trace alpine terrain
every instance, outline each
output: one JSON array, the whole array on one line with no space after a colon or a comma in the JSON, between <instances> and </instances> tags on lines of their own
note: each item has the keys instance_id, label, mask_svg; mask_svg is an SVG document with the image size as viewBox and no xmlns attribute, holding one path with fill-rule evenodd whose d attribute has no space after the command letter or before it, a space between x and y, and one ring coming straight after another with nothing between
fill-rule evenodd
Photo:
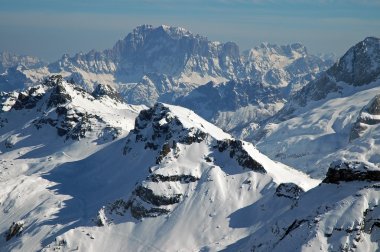
<instances>
[{"instance_id":1,"label":"alpine terrain","mask_svg":"<svg viewBox=\"0 0 380 252\"><path fill-rule=\"evenodd\" d=\"M372 37L368 37L351 48L329 69L318 78L312 81L291 97L289 101L280 112L270 119L257 130L249 131L251 135L247 139L254 140L257 144L259 149L274 159L278 160L298 169L305 171L316 177L323 177L330 163L336 159L345 158L349 160L356 160L367 161L377 165L379 159L378 127L380 80L380 39Z\"/></svg>"},{"instance_id":2,"label":"alpine terrain","mask_svg":"<svg viewBox=\"0 0 380 252\"><path fill-rule=\"evenodd\" d=\"M300 42L281 46L267 43L242 52L234 42L214 42L180 27L141 25L109 49L63 56L55 62L47 63L35 57L16 55L4 51L0 56L0 251L379 251L380 238L380 38L368 37L352 47L337 61L330 55L311 55Z\"/></svg>"},{"instance_id":3,"label":"alpine terrain","mask_svg":"<svg viewBox=\"0 0 380 252\"><path fill-rule=\"evenodd\" d=\"M249 125L253 127L282 108L288 96L301 88L334 63L334 56L323 55L317 56L308 53L306 47L298 43L282 46L266 43L241 53L237 44L230 42L225 43L210 41L205 37L193 34L181 27L143 25L136 28L123 39L118 41L113 48L99 52L94 50L87 53L79 53L73 56L63 55L61 59L49 64L2 64L10 67L0 70L0 90L8 91L42 81L50 75L60 74L67 80L77 83L90 92L99 84L109 85L117 90L128 104L143 104L152 107L157 101L184 106L193 110L203 117L229 132L239 134L241 128ZM208 102L198 103L207 97Z\"/></svg>"},{"instance_id":4,"label":"alpine terrain","mask_svg":"<svg viewBox=\"0 0 380 252\"><path fill-rule=\"evenodd\" d=\"M0 232L4 235L0 242L0 247L6 250L80 251L149 250L169 251L181 249L188 250L219 250L247 237L275 217L294 206L302 193L319 183L300 172L270 160L249 143L237 140L185 108L159 103L148 109L124 104L110 87L98 86L92 94L63 80L62 76L52 76L44 82L24 91L3 94L1 125L1 210ZM254 217L247 223L245 216L255 213ZM277 209L278 213L265 211L269 209Z\"/></svg>"}]
</instances>

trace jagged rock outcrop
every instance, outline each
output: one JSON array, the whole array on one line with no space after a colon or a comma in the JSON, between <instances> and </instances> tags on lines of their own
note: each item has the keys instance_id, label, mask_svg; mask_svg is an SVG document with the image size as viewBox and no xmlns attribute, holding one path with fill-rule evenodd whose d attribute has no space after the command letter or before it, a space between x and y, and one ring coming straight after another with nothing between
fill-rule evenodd
<instances>
[{"instance_id":1,"label":"jagged rock outcrop","mask_svg":"<svg viewBox=\"0 0 380 252\"><path fill-rule=\"evenodd\" d=\"M52 91L49 99L47 105L49 107L54 107L59 105L63 105L71 101L71 96L67 93L65 88L62 84L62 79L57 79L57 82Z\"/></svg>"},{"instance_id":2,"label":"jagged rock outcrop","mask_svg":"<svg viewBox=\"0 0 380 252\"><path fill-rule=\"evenodd\" d=\"M360 112L358 117L351 130L350 138L350 142L357 138L364 134L365 131L372 126L380 123L380 95L376 95Z\"/></svg>"},{"instance_id":3,"label":"jagged rock outcrop","mask_svg":"<svg viewBox=\"0 0 380 252\"><path fill-rule=\"evenodd\" d=\"M107 85L99 84L95 87L95 88L92 94L95 98L99 98L105 96L106 96L117 101L122 102L122 100L123 100L118 92L113 88Z\"/></svg>"},{"instance_id":4,"label":"jagged rock outcrop","mask_svg":"<svg viewBox=\"0 0 380 252\"><path fill-rule=\"evenodd\" d=\"M91 134L98 134L100 141L113 141L121 135L122 131L122 125L115 125L114 118L109 121L105 120L104 116L100 116L96 107L99 106L106 111L105 107L124 107L128 110L132 108L128 105L124 104L115 90L107 86L99 85L93 93L88 92L79 86L68 82L60 75L53 75L43 81L42 84L37 84L23 91L6 93L0 93L1 102L0 127L6 127L9 123L8 115L16 111L23 113L26 109L32 118L30 124L39 130L46 125L56 128L58 135L67 138L65 139L79 140ZM18 138L14 136L10 136L4 143L6 148L10 148L16 143ZM108 96L112 100L102 100L100 97ZM90 106L90 113L82 106ZM93 109L91 103L96 103ZM80 106L76 105L80 102ZM122 118L126 118L124 114Z\"/></svg>"},{"instance_id":5,"label":"jagged rock outcrop","mask_svg":"<svg viewBox=\"0 0 380 252\"><path fill-rule=\"evenodd\" d=\"M31 109L35 107L38 101L42 98L44 90L39 86L30 88L25 92L21 92L3 93L2 96L2 101L3 99L1 111L7 111L11 109L19 110L26 109Z\"/></svg>"},{"instance_id":6,"label":"jagged rock outcrop","mask_svg":"<svg viewBox=\"0 0 380 252\"><path fill-rule=\"evenodd\" d=\"M345 53L345 54L336 64L331 67L328 72L330 75L335 77L336 81L342 81L350 84L355 86L359 86L367 84L373 81L380 76L380 39L375 37L368 37L357 44Z\"/></svg>"},{"instance_id":7,"label":"jagged rock outcrop","mask_svg":"<svg viewBox=\"0 0 380 252\"><path fill-rule=\"evenodd\" d=\"M112 53L116 59L121 61L119 72L132 76L136 76L134 81L139 81L142 76L146 73L159 73L175 77L186 76L195 73L201 76L225 76L232 77L230 72L234 73L241 63L240 62L239 50L236 44L230 42L225 44L212 42L201 36L195 35L184 29L179 27L172 27L163 25L158 27L154 27L150 25L142 25L133 30L124 40L118 41L112 50ZM156 44L158 39L161 44ZM217 61L212 59L218 59Z\"/></svg>"},{"instance_id":8,"label":"jagged rock outcrop","mask_svg":"<svg viewBox=\"0 0 380 252\"><path fill-rule=\"evenodd\" d=\"M235 159L242 167L253 170L253 171L262 173L266 173L266 171L262 165L251 157L248 153L243 147L244 143L242 141L238 140L224 140L220 141L217 141L217 145L215 147L217 148L219 152L222 152L226 151L228 152L230 157Z\"/></svg>"},{"instance_id":9,"label":"jagged rock outcrop","mask_svg":"<svg viewBox=\"0 0 380 252\"><path fill-rule=\"evenodd\" d=\"M330 94L331 95L342 93L344 89L343 83L354 86L362 86L375 81L380 77L380 38L368 37L351 48L330 68L318 78L306 85L290 99L290 102L279 112L278 119L281 120L287 120L298 107L305 107L309 102L323 100Z\"/></svg>"},{"instance_id":10,"label":"jagged rock outcrop","mask_svg":"<svg viewBox=\"0 0 380 252\"><path fill-rule=\"evenodd\" d=\"M362 181L380 181L380 168L371 164L357 161L341 161L341 160L332 163L329 168L323 183L337 183L341 182Z\"/></svg>"},{"instance_id":11,"label":"jagged rock outcrop","mask_svg":"<svg viewBox=\"0 0 380 252\"><path fill-rule=\"evenodd\" d=\"M196 175L191 169L180 169L181 165L174 165L172 169L166 169L180 160L182 160L188 151L196 146L204 146L198 148L210 148L210 153L200 160L207 167L214 167L215 156L224 158L239 168L247 169L262 174L267 174L264 166L254 159L245 148L248 143L232 139L228 135L197 116L193 112L183 108L157 103L152 108L141 111L135 122L135 127L127 138L123 154L132 157L136 154L136 146L151 153L152 163L145 169L150 173L144 180L138 183L126 203L116 208L121 212L129 210L134 218L154 217L170 213L185 197L187 189L194 183L198 184L201 180L200 175Z\"/></svg>"},{"instance_id":12,"label":"jagged rock outcrop","mask_svg":"<svg viewBox=\"0 0 380 252\"><path fill-rule=\"evenodd\" d=\"M293 183L281 183L276 189L276 196L280 197L284 197L296 200L299 199L299 198L304 191L302 188L297 185Z\"/></svg>"},{"instance_id":13,"label":"jagged rock outcrop","mask_svg":"<svg viewBox=\"0 0 380 252\"><path fill-rule=\"evenodd\" d=\"M374 96L379 93L379 78L375 75L376 71L361 69L362 74L370 78L370 82L360 82L358 78L355 82L346 82L342 76L353 74L356 70L349 72L348 65L354 66L366 62L367 69L377 69L379 64L377 58L380 53L379 49L380 39L368 38L353 47L332 67L318 78L312 81L291 97L280 111L260 125L245 128L246 140L253 140L261 151L272 158L310 174L315 177L321 178L326 174L328 166L333 160L345 158L352 160L369 160L377 163L377 152L378 144L376 140L378 128L377 120L379 116L368 112L369 107L373 107L376 112L377 100ZM343 66L343 61L348 67L341 68L337 65Z\"/></svg>"},{"instance_id":14,"label":"jagged rock outcrop","mask_svg":"<svg viewBox=\"0 0 380 252\"><path fill-rule=\"evenodd\" d=\"M292 198L297 195L296 201L287 212L278 216L268 225L251 237L250 242L238 249L245 250L250 249L256 251L285 251L312 250L316 249L326 251L376 251L378 242L376 237L380 229L379 213L380 213L378 192L379 188L380 168L365 162L341 160L332 163L323 182L318 186L304 193L291 183L279 185L276 191L277 196Z\"/></svg>"},{"instance_id":15,"label":"jagged rock outcrop","mask_svg":"<svg viewBox=\"0 0 380 252\"><path fill-rule=\"evenodd\" d=\"M24 221L16 221L18 222L13 222L9 229L6 233L5 237L6 241L8 241L14 237L16 236L20 236L22 232L24 229Z\"/></svg>"}]
</instances>

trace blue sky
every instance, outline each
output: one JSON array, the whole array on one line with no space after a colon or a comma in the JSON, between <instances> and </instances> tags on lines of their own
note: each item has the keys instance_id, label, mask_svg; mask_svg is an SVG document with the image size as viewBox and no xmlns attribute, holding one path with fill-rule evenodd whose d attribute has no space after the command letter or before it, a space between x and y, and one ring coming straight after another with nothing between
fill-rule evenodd
<instances>
[{"instance_id":1,"label":"blue sky","mask_svg":"<svg viewBox=\"0 0 380 252\"><path fill-rule=\"evenodd\" d=\"M80 51L86 52L92 49L100 50L112 47L117 40L123 38L135 27L141 24L150 24L157 25L164 24L183 27L193 32L206 36L211 40L226 41L235 41L243 51L262 42L283 44L298 42L305 44L311 52L333 52L339 55L343 53L352 45L368 36L375 36L380 37L380 0L218 0L59 0L0 0L0 50L7 50L15 53L36 55L51 61L57 59L64 53L73 54Z\"/></svg>"}]
</instances>

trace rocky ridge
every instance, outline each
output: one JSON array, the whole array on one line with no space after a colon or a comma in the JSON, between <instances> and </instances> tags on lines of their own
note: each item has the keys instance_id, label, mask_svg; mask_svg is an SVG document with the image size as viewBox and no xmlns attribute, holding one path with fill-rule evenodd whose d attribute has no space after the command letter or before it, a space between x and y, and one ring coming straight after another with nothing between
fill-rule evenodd
<instances>
[{"instance_id":1,"label":"rocky ridge","mask_svg":"<svg viewBox=\"0 0 380 252\"><path fill-rule=\"evenodd\" d=\"M243 246L236 248L243 249L249 249L257 251L271 251L310 250L319 249L325 251L363 251L375 250L378 241L376 237L379 231L379 186L378 179L379 168L366 163L355 161L339 160L331 164L325 179L322 184L304 193L300 194L297 202L290 210L279 216L257 233Z\"/></svg>"},{"instance_id":2,"label":"rocky ridge","mask_svg":"<svg viewBox=\"0 0 380 252\"><path fill-rule=\"evenodd\" d=\"M210 135L205 121L198 125L189 127L187 119L181 118L173 111L173 107L158 102L153 108L141 111L135 122L135 127L128 137L124 149L124 155L129 156L137 151L134 146L137 145L146 150L151 150L153 158L156 161L151 166L146 168L149 173L145 180L138 183L129 199L124 201L118 200L108 207L109 213L130 211L133 217L140 219L146 217L156 217L161 215L171 213L177 204L181 202L187 193L191 184L196 184L201 182L202 174L196 174L194 170L168 169L173 161L179 159L187 153L187 148L205 145L210 149L210 153L201 162L206 166L211 168L217 155L223 155L228 159L235 160L237 166L264 174L266 173L264 166L254 159L244 148L244 143L239 140L234 140L220 130L216 130L223 136L228 138L226 139L214 138L213 134ZM195 117L189 121L196 120L195 115L188 111L189 118Z\"/></svg>"}]
</instances>

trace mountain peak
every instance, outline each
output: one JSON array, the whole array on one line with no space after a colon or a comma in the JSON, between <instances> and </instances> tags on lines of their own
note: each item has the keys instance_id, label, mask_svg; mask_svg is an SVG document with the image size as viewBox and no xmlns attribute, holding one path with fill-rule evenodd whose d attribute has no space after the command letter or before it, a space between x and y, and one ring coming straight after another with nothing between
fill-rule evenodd
<instances>
[{"instance_id":1,"label":"mountain peak","mask_svg":"<svg viewBox=\"0 0 380 252\"><path fill-rule=\"evenodd\" d=\"M338 160L333 162L332 162L326 175L326 177L323 182L326 183L337 183L341 182L362 181L380 181L380 171L379 167L375 165L368 162L360 161L354 161Z\"/></svg>"},{"instance_id":2,"label":"mountain peak","mask_svg":"<svg viewBox=\"0 0 380 252\"><path fill-rule=\"evenodd\" d=\"M156 34L157 33L162 32L166 34L172 38L176 38L176 39L180 38L184 36L193 36L193 34L189 31L184 28L180 27L165 25L164 24L156 27L152 26L154 25L145 24L143 25L137 26L131 33L134 37L137 36L137 37L142 36L144 37L152 33ZM199 36L200 37L198 34L197 37Z\"/></svg>"},{"instance_id":3,"label":"mountain peak","mask_svg":"<svg viewBox=\"0 0 380 252\"><path fill-rule=\"evenodd\" d=\"M171 134L177 133L181 134L181 131L202 132L202 134L207 134L218 140L229 139L231 138L231 136L212 124L197 115L192 111L188 109L182 107L170 105L162 103L156 103L153 107L141 113L136 119L135 127L136 129L145 128L148 122L153 122L153 128L163 128L163 131L167 131Z\"/></svg>"},{"instance_id":4,"label":"mountain peak","mask_svg":"<svg viewBox=\"0 0 380 252\"><path fill-rule=\"evenodd\" d=\"M378 43L380 42L380 38L379 38L372 36L368 36L370 37L366 37L363 41L365 43Z\"/></svg>"},{"instance_id":5,"label":"mountain peak","mask_svg":"<svg viewBox=\"0 0 380 252\"><path fill-rule=\"evenodd\" d=\"M14 53L7 51L0 51L0 73L2 73L5 69L6 68L13 67L19 65L20 65L24 66L28 68L33 67L39 67L45 64L44 63L41 59L33 56L22 55L18 55Z\"/></svg>"},{"instance_id":6,"label":"mountain peak","mask_svg":"<svg viewBox=\"0 0 380 252\"><path fill-rule=\"evenodd\" d=\"M166 25L162 25L157 28L157 29L161 29L166 32L166 33L172 37L176 37L189 36L193 35L192 33L184 28L180 27L170 26Z\"/></svg>"},{"instance_id":7,"label":"mountain peak","mask_svg":"<svg viewBox=\"0 0 380 252\"><path fill-rule=\"evenodd\" d=\"M100 84L98 84L95 88L92 94L95 98L98 98L106 96L117 101L122 102L122 99L120 95L115 89L108 85Z\"/></svg>"},{"instance_id":8,"label":"mountain peak","mask_svg":"<svg viewBox=\"0 0 380 252\"><path fill-rule=\"evenodd\" d=\"M329 71L330 75L334 76L337 81L342 81L346 82L355 86L359 86L370 83L376 79L380 74L380 39L373 37L368 37L349 49Z\"/></svg>"},{"instance_id":9,"label":"mountain peak","mask_svg":"<svg viewBox=\"0 0 380 252\"><path fill-rule=\"evenodd\" d=\"M291 57L296 53L304 55L308 55L307 49L305 46L300 43L294 43L286 45L281 45L273 44L266 42L264 42L252 49L253 50L261 52L265 54L277 54L289 57Z\"/></svg>"}]
</instances>

